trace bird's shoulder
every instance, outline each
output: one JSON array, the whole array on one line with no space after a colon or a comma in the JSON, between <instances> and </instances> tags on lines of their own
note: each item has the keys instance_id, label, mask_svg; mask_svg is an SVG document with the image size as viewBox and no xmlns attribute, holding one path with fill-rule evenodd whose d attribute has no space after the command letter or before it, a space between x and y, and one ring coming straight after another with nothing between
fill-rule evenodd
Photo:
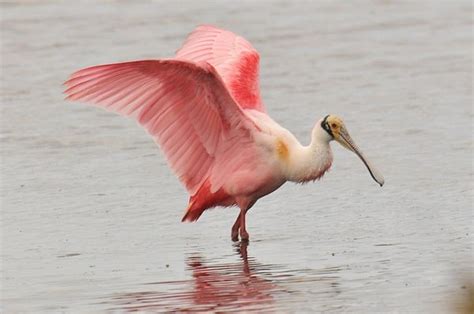
<instances>
[{"instance_id":1,"label":"bird's shoulder","mask_svg":"<svg viewBox=\"0 0 474 314\"><path fill-rule=\"evenodd\" d=\"M270 152L275 153L283 157L289 154L289 152L294 145L297 144L297 140L290 131L285 128L278 123L265 113L255 110L244 110L246 114L254 123L259 131L254 133L255 142L261 147L264 148Z\"/></svg>"}]
</instances>

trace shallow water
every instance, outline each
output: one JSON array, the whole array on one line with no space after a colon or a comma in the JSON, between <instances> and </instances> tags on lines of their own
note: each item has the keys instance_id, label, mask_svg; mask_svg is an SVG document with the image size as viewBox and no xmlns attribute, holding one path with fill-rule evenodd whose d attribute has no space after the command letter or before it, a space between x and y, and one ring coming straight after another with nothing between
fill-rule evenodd
<instances>
[{"instance_id":1,"label":"shallow water","mask_svg":"<svg viewBox=\"0 0 474 314\"><path fill-rule=\"evenodd\" d=\"M2 3L2 113L1 120L2 178L1 251L2 273L2 312L193 311L246 310L288 312L407 312L444 313L465 305L473 270L472 21L470 1L355 1L345 4L327 1L287 2L283 1L189 2L185 5L154 1L124 1L63 3L26 1ZM63 102L61 82L74 70L94 64L171 56L188 33L199 23L209 23L233 30L249 39L261 53L261 90L270 115L307 143L312 123L329 112L343 116L355 140L385 175L386 185L379 189L357 157L333 144L335 159L332 170L318 183L303 185L285 184L280 190L260 200L248 215L248 228L252 239L248 247L230 242L230 229L238 209L216 209L205 213L196 224L179 223L188 199L185 192L166 166L164 158L148 136L135 123L93 107Z\"/></svg>"}]
</instances>

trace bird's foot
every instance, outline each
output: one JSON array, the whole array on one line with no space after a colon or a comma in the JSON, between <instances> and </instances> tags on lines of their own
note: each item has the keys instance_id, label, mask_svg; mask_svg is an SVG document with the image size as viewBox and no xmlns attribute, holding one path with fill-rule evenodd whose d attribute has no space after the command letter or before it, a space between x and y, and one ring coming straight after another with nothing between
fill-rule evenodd
<instances>
[{"instance_id":1,"label":"bird's foot","mask_svg":"<svg viewBox=\"0 0 474 314\"><path fill-rule=\"evenodd\" d=\"M232 228L231 237L232 241L236 242L239 241L239 232L240 234L240 240L243 242L248 242L249 240L249 235L245 230L233 229Z\"/></svg>"},{"instance_id":2,"label":"bird's foot","mask_svg":"<svg viewBox=\"0 0 474 314\"><path fill-rule=\"evenodd\" d=\"M231 237L232 241L237 242L239 239L239 228L232 228L231 235Z\"/></svg>"},{"instance_id":3,"label":"bird's foot","mask_svg":"<svg viewBox=\"0 0 474 314\"><path fill-rule=\"evenodd\" d=\"M241 228L240 233L240 237L242 242L248 242L249 240L249 235L246 230L242 230Z\"/></svg>"},{"instance_id":4,"label":"bird's foot","mask_svg":"<svg viewBox=\"0 0 474 314\"><path fill-rule=\"evenodd\" d=\"M237 242L239 239L238 232L234 233L235 232L232 232L231 237L232 241Z\"/></svg>"}]
</instances>

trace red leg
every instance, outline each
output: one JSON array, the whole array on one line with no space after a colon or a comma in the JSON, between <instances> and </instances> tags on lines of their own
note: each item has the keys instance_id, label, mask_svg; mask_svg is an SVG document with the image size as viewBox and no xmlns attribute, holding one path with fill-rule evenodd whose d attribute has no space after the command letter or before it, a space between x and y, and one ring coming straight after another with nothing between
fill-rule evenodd
<instances>
[{"instance_id":1,"label":"red leg","mask_svg":"<svg viewBox=\"0 0 474 314\"><path fill-rule=\"evenodd\" d=\"M246 232L246 227L245 218L247 210L246 208L242 208L241 210L240 217L240 230L239 228L240 236L241 240L247 242L249 239L249 235L247 231Z\"/></svg>"},{"instance_id":2,"label":"red leg","mask_svg":"<svg viewBox=\"0 0 474 314\"><path fill-rule=\"evenodd\" d=\"M240 226L240 220L241 214L240 212L236 220L235 221L234 225L232 227L231 235L232 241L238 241L239 230Z\"/></svg>"},{"instance_id":3,"label":"red leg","mask_svg":"<svg viewBox=\"0 0 474 314\"><path fill-rule=\"evenodd\" d=\"M248 241L249 239L249 235L247 231L246 232L246 227L245 220L247 211L254 205L256 201L252 201L247 198L239 198L238 200L237 198L237 203L240 208L240 213L235 222L232 228L232 234L231 232L232 240L237 242L239 234L242 241Z\"/></svg>"}]
</instances>

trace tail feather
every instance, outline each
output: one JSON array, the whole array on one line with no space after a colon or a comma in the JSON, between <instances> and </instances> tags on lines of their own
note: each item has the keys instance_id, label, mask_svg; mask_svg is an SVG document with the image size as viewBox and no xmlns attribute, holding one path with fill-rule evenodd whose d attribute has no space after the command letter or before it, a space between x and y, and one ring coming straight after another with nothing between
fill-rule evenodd
<instances>
[{"instance_id":1,"label":"tail feather","mask_svg":"<svg viewBox=\"0 0 474 314\"><path fill-rule=\"evenodd\" d=\"M207 179L194 195L190 197L188 206L185 214L182 219L182 223L186 221L191 222L197 221L205 210L217 206L229 206L234 204L232 197L225 192L222 188L214 193L211 192L210 187L211 187L210 183Z\"/></svg>"},{"instance_id":2,"label":"tail feather","mask_svg":"<svg viewBox=\"0 0 474 314\"><path fill-rule=\"evenodd\" d=\"M195 202L190 198L189 204L186 210L186 212L182 219L182 222L192 222L197 221L202 214L205 210L207 208L199 207L195 206Z\"/></svg>"}]
</instances>

